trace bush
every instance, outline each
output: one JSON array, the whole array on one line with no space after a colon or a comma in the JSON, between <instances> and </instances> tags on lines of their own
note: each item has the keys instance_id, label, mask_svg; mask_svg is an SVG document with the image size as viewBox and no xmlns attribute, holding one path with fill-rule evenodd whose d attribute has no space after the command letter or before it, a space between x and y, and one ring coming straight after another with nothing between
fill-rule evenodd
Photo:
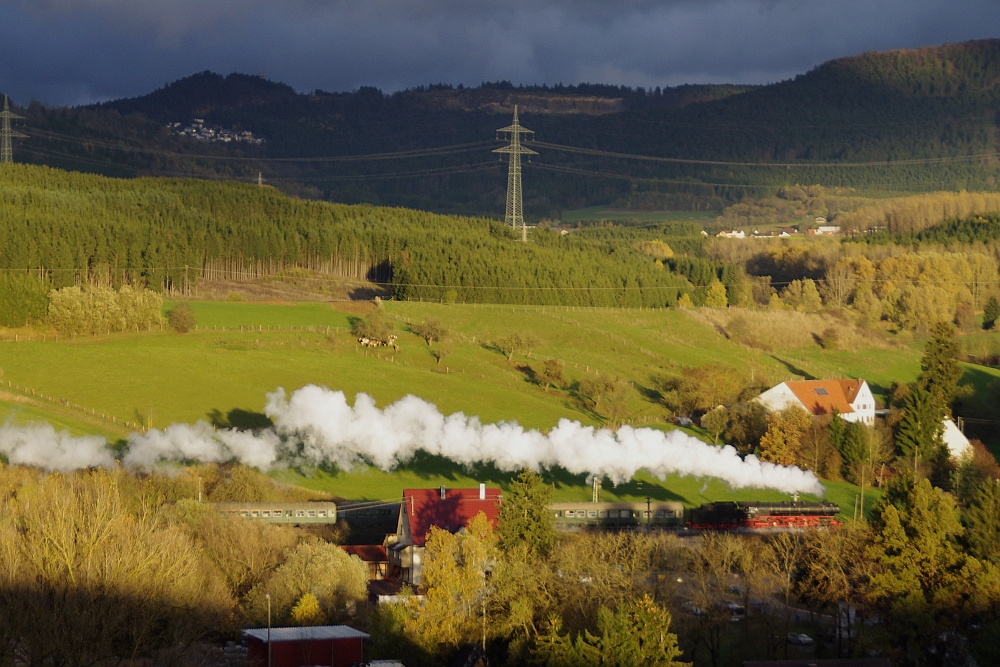
<instances>
[{"instance_id":1,"label":"bush","mask_svg":"<svg viewBox=\"0 0 1000 667\"><path fill-rule=\"evenodd\" d=\"M822 348L828 350L837 350L839 343L839 334L836 328L830 327L822 332L819 342Z\"/></svg>"},{"instance_id":2,"label":"bush","mask_svg":"<svg viewBox=\"0 0 1000 667\"><path fill-rule=\"evenodd\" d=\"M188 332L196 326L196 321L193 309L190 304L186 302L182 302L174 307L170 312L168 316L169 325L171 329L179 333L183 334Z\"/></svg>"},{"instance_id":3,"label":"bush","mask_svg":"<svg viewBox=\"0 0 1000 667\"><path fill-rule=\"evenodd\" d=\"M991 296L984 310L983 325L983 329L991 329L998 318L1000 318L1000 302L995 296Z\"/></svg>"},{"instance_id":4,"label":"bush","mask_svg":"<svg viewBox=\"0 0 1000 667\"><path fill-rule=\"evenodd\" d=\"M379 309L374 311L368 318L362 319L358 319L353 323L352 330L353 334L359 338L365 338L388 345L393 331L393 327L391 323L387 321L383 311Z\"/></svg>"},{"instance_id":5,"label":"bush","mask_svg":"<svg viewBox=\"0 0 1000 667\"><path fill-rule=\"evenodd\" d=\"M135 288L127 285L116 291L109 287L89 287L85 290L78 287L68 287L50 292L47 321L62 334L67 335L109 333L114 332L147 330L162 323L161 309L162 303L160 296L144 288Z\"/></svg>"}]
</instances>

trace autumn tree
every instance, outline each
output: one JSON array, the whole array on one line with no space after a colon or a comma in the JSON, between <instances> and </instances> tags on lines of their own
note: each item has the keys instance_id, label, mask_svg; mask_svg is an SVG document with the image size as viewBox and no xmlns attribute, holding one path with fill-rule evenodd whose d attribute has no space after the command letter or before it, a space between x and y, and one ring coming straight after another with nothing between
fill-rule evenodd
<instances>
[{"instance_id":1,"label":"autumn tree","mask_svg":"<svg viewBox=\"0 0 1000 667\"><path fill-rule=\"evenodd\" d=\"M196 323L195 315L192 306L185 301L178 304L171 309L168 315L168 322L171 329L176 332L182 334L187 333L195 327Z\"/></svg>"},{"instance_id":2,"label":"autumn tree","mask_svg":"<svg viewBox=\"0 0 1000 667\"><path fill-rule=\"evenodd\" d=\"M705 306L709 308L725 308L729 305L725 287L722 282L717 279L713 279L709 284L706 291L705 302Z\"/></svg>"},{"instance_id":3,"label":"autumn tree","mask_svg":"<svg viewBox=\"0 0 1000 667\"><path fill-rule=\"evenodd\" d=\"M557 359L545 360L540 378L545 384L546 392L550 386L554 386L558 387L564 384L565 380L563 374L563 366Z\"/></svg>"},{"instance_id":4,"label":"autumn tree","mask_svg":"<svg viewBox=\"0 0 1000 667\"><path fill-rule=\"evenodd\" d=\"M359 338L366 338L373 341L377 341L388 345L395 326L386 318L385 311L381 308L375 308L367 318L359 318L353 321L352 328L352 333Z\"/></svg>"},{"instance_id":5,"label":"autumn tree","mask_svg":"<svg viewBox=\"0 0 1000 667\"><path fill-rule=\"evenodd\" d=\"M802 444L803 437L810 425L810 416L803 410L794 406L778 412L770 413L768 420L768 429L759 442L760 459L781 465L794 465L798 457Z\"/></svg>"},{"instance_id":6,"label":"autumn tree","mask_svg":"<svg viewBox=\"0 0 1000 667\"><path fill-rule=\"evenodd\" d=\"M488 518L481 512L470 521L465 534L454 534L433 526L427 536L423 568L423 586L426 591L422 602L412 597L407 603L408 618L405 623L406 632L415 642L430 654L441 654L466 643L475 642L480 638L484 619L482 611L486 606L489 593L487 576L496 558L496 537Z\"/></svg>"},{"instance_id":7,"label":"autumn tree","mask_svg":"<svg viewBox=\"0 0 1000 667\"><path fill-rule=\"evenodd\" d=\"M343 619L352 613L356 605L367 597L368 567L356 556L350 555L335 545L316 541L299 545L289 553L284 564L277 568L270 577L255 586L244 598L243 605L247 619L252 622L262 623L267 621L267 604L265 595L270 594L272 611L276 619L291 619L293 610L306 594L310 594L316 598L323 616L328 619Z\"/></svg>"},{"instance_id":8,"label":"autumn tree","mask_svg":"<svg viewBox=\"0 0 1000 667\"><path fill-rule=\"evenodd\" d=\"M701 418L701 424L713 437L714 444L718 444L719 436L727 427L729 420L728 412L724 406L718 406L706 412Z\"/></svg>"},{"instance_id":9,"label":"autumn tree","mask_svg":"<svg viewBox=\"0 0 1000 667\"><path fill-rule=\"evenodd\" d=\"M439 342L443 340L448 336L448 332L442 325L439 320L434 319L430 319L422 322L422 323L411 326L412 332L425 340L428 346L435 342Z\"/></svg>"}]
</instances>

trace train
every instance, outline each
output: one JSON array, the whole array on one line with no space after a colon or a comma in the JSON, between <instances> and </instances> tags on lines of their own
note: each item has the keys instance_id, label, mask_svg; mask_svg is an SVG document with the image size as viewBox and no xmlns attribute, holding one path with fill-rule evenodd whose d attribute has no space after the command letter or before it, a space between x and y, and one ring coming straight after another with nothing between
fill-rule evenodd
<instances>
[{"instance_id":1,"label":"train","mask_svg":"<svg viewBox=\"0 0 1000 667\"><path fill-rule=\"evenodd\" d=\"M714 531L757 531L761 532L810 529L831 529L844 525L836 518L841 509L837 504L825 502L797 502L735 501L709 503L687 510L682 503L673 501L652 501L648 502L556 502L547 506L554 525L561 532L640 529ZM399 502L371 502L338 504L334 502L308 502L300 503L249 502L245 503L214 503L216 508L231 515L272 523L291 524L332 524L344 519L352 528L377 527L376 533L390 532L396 527L399 509Z\"/></svg>"}]
</instances>

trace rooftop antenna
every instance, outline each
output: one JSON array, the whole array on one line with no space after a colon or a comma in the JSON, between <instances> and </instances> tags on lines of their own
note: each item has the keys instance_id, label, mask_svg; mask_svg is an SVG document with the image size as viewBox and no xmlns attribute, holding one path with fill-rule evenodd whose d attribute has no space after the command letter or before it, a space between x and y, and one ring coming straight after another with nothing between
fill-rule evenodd
<instances>
[{"instance_id":1,"label":"rooftop antenna","mask_svg":"<svg viewBox=\"0 0 1000 667\"><path fill-rule=\"evenodd\" d=\"M27 138L28 135L12 130L11 125L11 119L22 119L24 118L9 111L9 99L5 94L3 110L0 114L0 118L2 118L2 130L0 130L0 163L5 164L13 163L12 144L12 138Z\"/></svg>"},{"instance_id":2,"label":"rooftop antenna","mask_svg":"<svg viewBox=\"0 0 1000 667\"><path fill-rule=\"evenodd\" d=\"M534 132L521 126L518 120L518 107L515 103L512 124L506 127L497 130L498 134L505 133L510 135L510 145L491 151L495 153L509 154L508 185L506 202L505 223L516 229L520 225L522 232L522 241L527 242L525 222L523 216L523 206L521 174L521 155L537 155L538 153L521 145L521 134L534 136Z\"/></svg>"}]
</instances>

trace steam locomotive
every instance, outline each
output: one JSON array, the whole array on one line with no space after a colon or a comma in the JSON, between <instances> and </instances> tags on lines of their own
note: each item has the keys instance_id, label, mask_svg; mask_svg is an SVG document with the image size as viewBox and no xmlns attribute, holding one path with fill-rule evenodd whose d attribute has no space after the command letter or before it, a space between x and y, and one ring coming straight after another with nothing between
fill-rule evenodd
<instances>
[{"instance_id":1,"label":"steam locomotive","mask_svg":"<svg viewBox=\"0 0 1000 667\"><path fill-rule=\"evenodd\" d=\"M843 525L835 518L840 511L839 505L823 502L818 503L802 502L717 502L704 504L691 510L688 524L689 528L707 530L725 530L748 529L754 530L781 529L833 528Z\"/></svg>"},{"instance_id":2,"label":"steam locomotive","mask_svg":"<svg viewBox=\"0 0 1000 667\"><path fill-rule=\"evenodd\" d=\"M836 519L841 507L833 503L789 502L709 502L687 512L680 502L631 503L627 502L601 503L554 503L549 506L556 529L566 532L577 532L585 530L618 529L637 527L723 531L760 531L835 528L843 524Z\"/></svg>"}]
</instances>

